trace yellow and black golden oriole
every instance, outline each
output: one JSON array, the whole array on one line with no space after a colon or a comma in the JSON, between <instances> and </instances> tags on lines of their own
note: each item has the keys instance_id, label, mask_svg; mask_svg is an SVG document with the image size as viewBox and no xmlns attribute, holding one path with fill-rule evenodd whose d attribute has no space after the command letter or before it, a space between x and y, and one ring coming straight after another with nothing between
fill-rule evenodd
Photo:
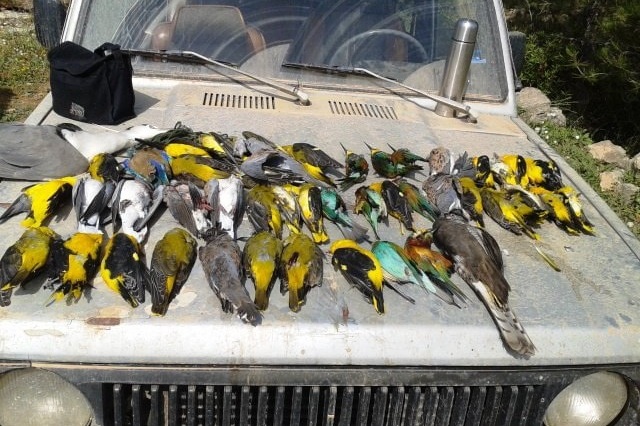
<instances>
[{"instance_id":1,"label":"yellow and black golden oriole","mask_svg":"<svg viewBox=\"0 0 640 426\"><path fill-rule=\"evenodd\" d=\"M36 227L25 230L19 239L7 249L0 260L0 306L9 306L11 302L11 297L13 289L24 284L44 270L48 260L51 245L54 238L60 238L57 234L48 227Z\"/></svg>"},{"instance_id":2,"label":"yellow and black golden oriole","mask_svg":"<svg viewBox=\"0 0 640 426\"><path fill-rule=\"evenodd\" d=\"M197 242L187 231L181 228L173 228L165 233L163 237L154 247L150 264L150 284L149 289L152 301L151 313L161 316L166 314L169 304L178 293L188 278L197 257Z\"/></svg>"},{"instance_id":3,"label":"yellow and black golden oriole","mask_svg":"<svg viewBox=\"0 0 640 426\"><path fill-rule=\"evenodd\" d=\"M78 301L86 288L90 286L99 266L99 259L101 246L103 239L103 233L90 233L76 232L66 239L53 239L48 264L48 280L47 287L53 287L57 285L49 299L48 304L61 300L66 297L68 303Z\"/></svg>"},{"instance_id":4,"label":"yellow and black golden oriole","mask_svg":"<svg viewBox=\"0 0 640 426\"><path fill-rule=\"evenodd\" d=\"M71 199L72 188L76 181L76 177L66 177L28 186L23 188L21 193L0 217L0 224L3 223L11 217L21 213L27 213L26 217L20 224L25 227L40 227L46 221L66 202Z\"/></svg>"},{"instance_id":5,"label":"yellow and black golden oriole","mask_svg":"<svg viewBox=\"0 0 640 426\"><path fill-rule=\"evenodd\" d=\"M359 290L372 305L378 314L384 314L383 286L385 282L383 270L379 261L372 252L364 248L352 240L345 239L335 241L331 246L330 251L334 267L339 270L348 282Z\"/></svg>"},{"instance_id":6,"label":"yellow and black golden oriole","mask_svg":"<svg viewBox=\"0 0 640 426\"><path fill-rule=\"evenodd\" d=\"M278 268L283 246L282 241L270 232L266 231L260 231L252 235L247 241L244 246L243 253L243 265L249 276L253 280L255 288L254 302L257 308L263 311L268 308L270 294L278 275Z\"/></svg>"},{"instance_id":7,"label":"yellow and black golden oriole","mask_svg":"<svg viewBox=\"0 0 640 426\"><path fill-rule=\"evenodd\" d=\"M322 285L323 275L323 253L310 237L305 234L301 233L299 234L290 234L285 241L281 257L280 270L280 278L281 282L280 291L283 295L289 292L289 308L294 312L298 312L305 303L307 294L311 288Z\"/></svg>"},{"instance_id":8,"label":"yellow and black golden oriole","mask_svg":"<svg viewBox=\"0 0 640 426\"><path fill-rule=\"evenodd\" d=\"M301 216L303 221L311 233L313 240L316 244L322 244L328 241L329 237L326 231L324 224L321 192L320 188L312 184L305 184L299 187L297 201L300 208Z\"/></svg>"},{"instance_id":9,"label":"yellow and black golden oriole","mask_svg":"<svg viewBox=\"0 0 640 426\"><path fill-rule=\"evenodd\" d=\"M144 260L144 255L140 243L132 236L122 232L118 232L107 243L100 267L100 275L107 286L122 297L132 307L136 307L145 301L145 290L149 285L149 273Z\"/></svg>"}]
</instances>

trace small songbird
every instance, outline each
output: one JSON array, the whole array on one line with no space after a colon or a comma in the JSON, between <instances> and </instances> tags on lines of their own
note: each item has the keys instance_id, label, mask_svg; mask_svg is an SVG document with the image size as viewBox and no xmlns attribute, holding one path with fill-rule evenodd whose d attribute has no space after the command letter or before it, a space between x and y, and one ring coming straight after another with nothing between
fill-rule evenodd
<instances>
[{"instance_id":1,"label":"small songbird","mask_svg":"<svg viewBox=\"0 0 640 426\"><path fill-rule=\"evenodd\" d=\"M420 270L413 260L409 258L400 246L390 241L379 241L373 242L371 250L378 259L383 269L385 278L389 282L394 282L400 284L410 283L418 286L433 294L439 295L435 286L424 272ZM413 300L398 292L402 296L413 304Z\"/></svg>"},{"instance_id":2,"label":"small songbird","mask_svg":"<svg viewBox=\"0 0 640 426\"><path fill-rule=\"evenodd\" d=\"M534 159L529 157L525 157L526 167L526 174L531 185L540 186L551 191L555 191L564 186L562 182L562 175L560 170L556 163L552 160L547 161L538 159Z\"/></svg>"},{"instance_id":3,"label":"small songbird","mask_svg":"<svg viewBox=\"0 0 640 426\"><path fill-rule=\"evenodd\" d=\"M464 210L469 214L470 218L476 222L482 227L484 227L484 220L483 216L484 210L480 191L472 177L462 176L458 179L462 192L461 197L461 204Z\"/></svg>"},{"instance_id":4,"label":"small songbird","mask_svg":"<svg viewBox=\"0 0 640 426\"><path fill-rule=\"evenodd\" d=\"M163 151L158 149L147 147L135 151L130 158L126 159L121 163L126 175L143 181L155 187L162 185L168 185L172 175L172 171L169 156Z\"/></svg>"},{"instance_id":5,"label":"small songbird","mask_svg":"<svg viewBox=\"0 0 640 426\"><path fill-rule=\"evenodd\" d=\"M365 143L370 150L370 158L373 168L380 176L391 179L401 176L405 176L412 171L416 171L424 169L421 166L411 163L394 162L391 154L372 147Z\"/></svg>"},{"instance_id":6,"label":"small songbird","mask_svg":"<svg viewBox=\"0 0 640 426\"><path fill-rule=\"evenodd\" d=\"M563 186L555 191L555 192L562 195L564 202L568 207L577 226L580 231L586 234L595 235L594 226L585 215L579 197L580 194L573 188L569 186Z\"/></svg>"},{"instance_id":7,"label":"small songbird","mask_svg":"<svg viewBox=\"0 0 640 426\"><path fill-rule=\"evenodd\" d=\"M529 178L527 172L527 162L523 156L515 154L507 154L499 157L499 161L507 165L509 172L507 173L501 173L501 177L504 179L504 183L514 185L518 185L526 189L529 187ZM499 168L498 170L503 170Z\"/></svg>"},{"instance_id":8,"label":"small songbird","mask_svg":"<svg viewBox=\"0 0 640 426\"><path fill-rule=\"evenodd\" d=\"M237 243L225 231L210 236L205 245L199 248L198 255L206 277L210 286L220 300L223 312L234 313L244 322L256 326L261 322L262 317L257 307L251 299L249 294L244 286L244 269L242 265L242 253Z\"/></svg>"},{"instance_id":9,"label":"small songbird","mask_svg":"<svg viewBox=\"0 0 640 426\"><path fill-rule=\"evenodd\" d=\"M71 198L72 188L76 181L76 177L64 177L62 178L44 182L28 186L22 189L20 194L0 217L0 224L12 217L18 214L27 213L26 218L22 220L21 225L25 227L40 227L66 202Z\"/></svg>"},{"instance_id":10,"label":"small songbird","mask_svg":"<svg viewBox=\"0 0 640 426\"><path fill-rule=\"evenodd\" d=\"M438 146L430 151L427 161L430 167L429 175L442 174L447 174L461 176L473 177L475 174L475 170L473 162L469 157L467 151L456 157L455 154L448 149L442 146Z\"/></svg>"},{"instance_id":11,"label":"small songbird","mask_svg":"<svg viewBox=\"0 0 640 426\"><path fill-rule=\"evenodd\" d=\"M389 144L387 144L392 151L390 157L392 162L397 165L401 164L407 166L412 166L418 161L427 162L427 159L414 153L413 153L406 148L401 148L397 149Z\"/></svg>"},{"instance_id":12,"label":"small songbird","mask_svg":"<svg viewBox=\"0 0 640 426\"><path fill-rule=\"evenodd\" d=\"M163 199L172 217L195 237L200 237L213 226L208 216L209 212L211 208L205 200L205 194L194 183L186 181L172 181L171 185L166 186L163 191Z\"/></svg>"},{"instance_id":13,"label":"small songbird","mask_svg":"<svg viewBox=\"0 0 640 426\"><path fill-rule=\"evenodd\" d=\"M283 295L289 292L289 308L294 312L299 312L301 308L305 303L307 294L311 288L322 285L323 275L323 254L319 247L305 234L302 233L298 234L290 234L285 241L281 257L280 270L280 278L281 282L280 291Z\"/></svg>"},{"instance_id":14,"label":"small songbird","mask_svg":"<svg viewBox=\"0 0 640 426\"><path fill-rule=\"evenodd\" d=\"M219 200L218 205L219 209L217 216L220 230L228 233L233 240L237 239L237 230L241 223L244 216L246 203L243 184L241 179L235 175L231 175L224 179L218 179L219 191Z\"/></svg>"},{"instance_id":15,"label":"small songbird","mask_svg":"<svg viewBox=\"0 0 640 426\"><path fill-rule=\"evenodd\" d=\"M355 192L355 200L356 204L354 210L354 214L363 214L371 226L376 238L379 239L378 228L378 223L382 220L386 221L388 216L386 204L380 192L376 190L376 187L373 183L372 185L359 187Z\"/></svg>"},{"instance_id":16,"label":"small songbird","mask_svg":"<svg viewBox=\"0 0 640 426\"><path fill-rule=\"evenodd\" d=\"M103 237L103 233L88 233L76 232L66 239L53 239L47 266L48 276L45 287L52 288L57 285L49 299L48 304L61 300L66 297L68 303L77 302L96 274L99 264L99 257Z\"/></svg>"},{"instance_id":17,"label":"small songbird","mask_svg":"<svg viewBox=\"0 0 640 426\"><path fill-rule=\"evenodd\" d=\"M268 307L270 294L274 284L278 276L278 268L283 247L282 241L270 232L266 231L260 231L253 234L246 242L243 251L243 267L254 282L255 290L254 302L258 310L265 311Z\"/></svg>"},{"instance_id":18,"label":"small songbird","mask_svg":"<svg viewBox=\"0 0 640 426\"><path fill-rule=\"evenodd\" d=\"M453 174L453 167L455 160L453 153L448 149L442 146L437 146L431 150L427 159L429 166L429 174L432 175L443 173L441 174Z\"/></svg>"},{"instance_id":19,"label":"small songbird","mask_svg":"<svg viewBox=\"0 0 640 426\"><path fill-rule=\"evenodd\" d=\"M77 179L72 189L72 201L78 224L78 232L97 233L101 232L101 226L109 217L109 210L113 194L117 186L114 181L109 180L104 183L92 178L85 174Z\"/></svg>"},{"instance_id":20,"label":"small songbird","mask_svg":"<svg viewBox=\"0 0 640 426\"><path fill-rule=\"evenodd\" d=\"M441 299L446 300L455 305L460 307L459 301L465 305L468 299L464 292L452 281L450 277L453 270L453 263L441 253L431 249L432 237L431 231L427 230L419 233L415 233L406 238L404 247L404 251L409 258L414 261L418 268L423 271L438 288L448 294L448 297L439 296Z\"/></svg>"},{"instance_id":21,"label":"small songbird","mask_svg":"<svg viewBox=\"0 0 640 426\"><path fill-rule=\"evenodd\" d=\"M532 187L531 190L539 196L549 214L550 219L553 220L556 225L570 234L575 235L582 233L590 235L594 235L594 230L593 226L584 215L576 193L571 187L564 187L554 191L547 190L542 187ZM574 197L571 203L568 196Z\"/></svg>"},{"instance_id":22,"label":"small songbird","mask_svg":"<svg viewBox=\"0 0 640 426\"><path fill-rule=\"evenodd\" d=\"M151 185L140 180L134 179L124 179L119 182L113 195L111 205L112 219L112 223L115 233L118 229L118 224L121 224L122 231L133 236L141 243L146 237L147 233L147 223L153 215L162 201L162 195L164 187L160 186L154 189Z\"/></svg>"},{"instance_id":23,"label":"small songbird","mask_svg":"<svg viewBox=\"0 0 640 426\"><path fill-rule=\"evenodd\" d=\"M150 283L150 279L149 272L144 259L144 254L141 246L137 240L130 235L123 233L116 233L109 241L106 246L100 266L100 275L107 286L122 297L130 306L134 308L145 301L145 289L149 287Z\"/></svg>"},{"instance_id":24,"label":"small songbird","mask_svg":"<svg viewBox=\"0 0 640 426\"><path fill-rule=\"evenodd\" d=\"M378 314L385 314L385 309L383 295L383 286L385 281L382 267L376 256L370 251L357 244L355 241L348 239L336 240L331 246L330 251L334 267L340 271L345 278L353 287L357 288L372 305Z\"/></svg>"},{"instance_id":25,"label":"small songbird","mask_svg":"<svg viewBox=\"0 0 640 426\"><path fill-rule=\"evenodd\" d=\"M495 188L497 185L495 174L491 167L491 162L490 158L486 155L482 155L477 157L473 157L472 160L473 166L475 170L475 175L473 178L475 182L477 187L484 187Z\"/></svg>"},{"instance_id":26,"label":"small songbird","mask_svg":"<svg viewBox=\"0 0 640 426\"><path fill-rule=\"evenodd\" d=\"M345 202L335 189L331 188L322 188L321 191L322 206L324 217L337 225L345 238L360 241L367 238L367 229L353 220L349 215Z\"/></svg>"},{"instance_id":27,"label":"small songbird","mask_svg":"<svg viewBox=\"0 0 640 426\"><path fill-rule=\"evenodd\" d=\"M88 171L91 177L92 178L100 182L105 183L110 181L116 183L120 180L123 171L122 167L115 157L115 156L109 153L102 152L92 157L89 163Z\"/></svg>"},{"instance_id":28,"label":"small songbird","mask_svg":"<svg viewBox=\"0 0 640 426\"><path fill-rule=\"evenodd\" d=\"M350 188L355 184L364 182L368 176L369 166L364 156L348 150L341 144L342 147L345 153L345 177L338 179L340 191L344 192Z\"/></svg>"},{"instance_id":29,"label":"small songbird","mask_svg":"<svg viewBox=\"0 0 640 426\"><path fill-rule=\"evenodd\" d=\"M274 193L270 185L256 185L247 192L247 216L256 231L269 231L279 238L282 236L282 218L281 211L279 207Z\"/></svg>"},{"instance_id":30,"label":"small songbird","mask_svg":"<svg viewBox=\"0 0 640 426\"><path fill-rule=\"evenodd\" d=\"M210 132L195 131L179 122L178 122L174 128L162 132L152 137L144 138L139 138L138 141L142 144L165 150L169 144L178 144L189 145L195 148L203 149L211 155L212 153L225 156L230 157L233 149L233 143L232 139L226 135Z\"/></svg>"},{"instance_id":31,"label":"small songbird","mask_svg":"<svg viewBox=\"0 0 640 426\"><path fill-rule=\"evenodd\" d=\"M165 316L170 303L180 291L190 274L197 255L197 242L187 231L181 228L173 228L166 232L161 240L156 243L153 252L150 265L150 284L148 288L151 296L152 304L151 311L156 315Z\"/></svg>"},{"instance_id":32,"label":"small songbird","mask_svg":"<svg viewBox=\"0 0 640 426\"><path fill-rule=\"evenodd\" d=\"M46 265L53 239L60 238L57 234L48 227L36 227L26 229L17 241L8 248L0 259L0 306L9 306L11 302L11 297L13 289L26 283L43 271Z\"/></svg>"},{"instance_id":33,"label":"small songbird","mask_svg":"<svg viewBox=\"0 0 640 426\"><path fill-rule=\"evenodd\" d=\"M480 190L484 211L500 226L518 235L524 233L532 239L539 240L540 236L535 232L533 228L539 226L546 216L547 211L537 209L525 203L523 200L520 192L509 192L483 187Z\"/></svg>"},{"instance_id":34,"label":"small songbird","mask_svg":"<svg viewBox=\"0 0 640 426\"><path fill-rule=\"evenodd\" d=\"M263 183L278 184L294 184L299 185L305 183L311 183L320 186L326 186L327 184L313 177L307 172L302 164L280 149L274 149L259 151L246 158L239 167L241 171L250 177Z\"/></svg>"},{"instance_id":35,"label":"small songbird","mask_svg":"<svg viewBox=\"0 0 640 426\"><path fill-rule=\"evenodd\" d=\"M300 208L301 218L311 233L313 240L316 244L322 244L330 240L324 225L322 197L320 188L311 184L304 184L298 188L297 202Z\"/></svg>"},{"instance_id":36,"label":"small songbird","mask_svg":"<svg viewBox=\"0 0 640 426\"><path fill-rule=\"evenodd\" d=\"M280 211L283 222L292 233L301 233L301 228L303 223L299 205L297 199L297 195L295 190L291 190L291 185L286 185L282 186L276 185L271 185L270 187Z\"/></svg>"},{"instance_id":37,"label":"small songbird","mask_svg":"<svg viewBox=\"0 0 640 426\"><path fill-rule=\"evenodd\" d=\"M234 148L234 155L238 158L245 159L248 157L261 151L270 150L278 150L281 148L275 143L263 136L250 131L243 131L242 134L243 138L236 141Z\"/></svg>"},{"instance_id":38,"label":"small songbird","mask_svg":"<svg viewBox=\"0 0 640 426\"><path fill-rule=\"evenodd\" d=\"M404 228L413 231L413 224L412 209L409 202L400 189L392 180L385 180L381 182L380 191L386 205L387 211L389 215L397 219L400 223L400 233L404 235Z\"/></svg>"},{"instance_id":39,"label":"small songbird","mask_svg":"<svg viewBox=\"0 0 640 426\"><path fill-rule=\"evenodd\" d=\"M313 145L306 143L295 143L291 145L285 145L280 148L302 164L305 169L312 177L321 181L332 187L336 187L334 183L327 173L343 167L341 163L331 157L319 148Z\"/></svg>"},{"instance_id":40,"label":"small songbird","mask_svg":"<svg viewBox=\"0 0 640 426\"><path fill-rule=\"evenodd\" d=\"M417 187L409 182L405 179L402 178L395 181L396 184L411 208L411 210L421 215L431 221L432 221L441 214L437 207L431 204Z\"/></svg>"},{"instance_id":41,"label":"small songbird","mask_svg":"<svg viewBox=\"0 0 640 426\"><path fill-rule=\"evenodd\" d=\"M235 169L235 165L227 162L218 160L213 158L188 154L171 159L171 168L174 178L182 180L191 181L199 187L203 188L206 182L212 179L223 179L228 178Z\"/></svg>"},{"instance_id":42,"label":"small songbird","mask_svg":"<svg viewBox=\"0 0 640 426\"><path fill-rule=\"evenodd\" d=\"M535 346L509 306L508 298L511 287L504 276L502 255L497 241L486 231L470 224L458 214L452 213L439 218L435 222L432 229L434 242L439 249L454 261L454 268L463 280L471 287L487 308L508 350L518 356L529 357L535 354Z\"/></svg>"},{"instance_id":43,"label":"small songbird","mask_svg":"<svg viewBox=\"0 0 640 426\"><path fill-rule=\"evenodd\" d=\"M461 195L463 191L457 176L442 173L440 174L430 175L423 183L423 189L427 200L439 210L441 214L445 214L455 210L462 210Z\"/></svg>"}]
</instances>

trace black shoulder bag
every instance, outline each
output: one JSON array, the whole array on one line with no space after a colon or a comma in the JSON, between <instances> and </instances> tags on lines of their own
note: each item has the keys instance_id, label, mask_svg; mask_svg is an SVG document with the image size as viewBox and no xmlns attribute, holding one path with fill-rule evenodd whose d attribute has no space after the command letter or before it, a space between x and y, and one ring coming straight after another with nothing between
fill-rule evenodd
<instances>
[{"instance_id":1,"label":"black shoulder bag","mask_svg":"<svg viewBox=\"0 0 640 426\"><path fill-rule=\"evenodd\" d=\"M50 82L53 101L53 109L57 114L70 119L98 124L117 124L135 116L134 108L135 98L132 83L133 70L130 55L121 52L119 44L105 43L93 52L75 43L67 41L51 49L48 54L50 66Z\"/></svg>"}]
</instances>

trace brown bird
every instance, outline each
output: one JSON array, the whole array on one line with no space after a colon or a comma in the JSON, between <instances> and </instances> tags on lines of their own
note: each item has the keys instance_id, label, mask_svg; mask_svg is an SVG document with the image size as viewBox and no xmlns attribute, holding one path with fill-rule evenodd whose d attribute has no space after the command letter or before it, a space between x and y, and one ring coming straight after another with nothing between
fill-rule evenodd
<instances>
[{"instance_id":1,"label":"brown bird","mask_svg":"<svg viewBox=\"0 0 640 426\"><path fill-rule=\"evenodd\" d=\"M432 229L434 242L443 253L453 259L455 270L467 284L471 287L487 308L500 333L508 351L516 355L527 358L534 355L536 348L511 309L508 302L509 293L511 288L503 274L503 261L500 249L495 239L485 230L470 224L463 218L455 213L451 213L439 218L435 221Z\"/></svg>"}]
</instances>

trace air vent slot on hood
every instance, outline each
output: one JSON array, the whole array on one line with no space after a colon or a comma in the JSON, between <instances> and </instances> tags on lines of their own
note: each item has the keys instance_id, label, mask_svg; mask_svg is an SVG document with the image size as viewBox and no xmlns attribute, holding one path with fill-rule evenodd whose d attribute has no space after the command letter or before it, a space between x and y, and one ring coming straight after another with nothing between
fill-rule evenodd
<instances>
[{"instance_id":1,"label":"air vent slot on hood","mask_svg":"<svg viewBox=\"0 0 640 426\"><path fill-rule=\"evenodd\" d=\"M333 114L340 115L361 116L375 118L394 120L398 120L398 117L393 107L372 104L336 101L329 101L329 106Z\"/></svg>"},{"instance_id":2,"label":"air vent slot on hood","mask_svg":"<svg viewBox=\"0 0 640 426\"><path fill-rule=\"evenodd\" d=\"M275 108L275 98L271 96L237 95L220 93L205 92L203 98L202 106L208 106L243 109L274 110Z\"/></svg>"}]
</instances>

